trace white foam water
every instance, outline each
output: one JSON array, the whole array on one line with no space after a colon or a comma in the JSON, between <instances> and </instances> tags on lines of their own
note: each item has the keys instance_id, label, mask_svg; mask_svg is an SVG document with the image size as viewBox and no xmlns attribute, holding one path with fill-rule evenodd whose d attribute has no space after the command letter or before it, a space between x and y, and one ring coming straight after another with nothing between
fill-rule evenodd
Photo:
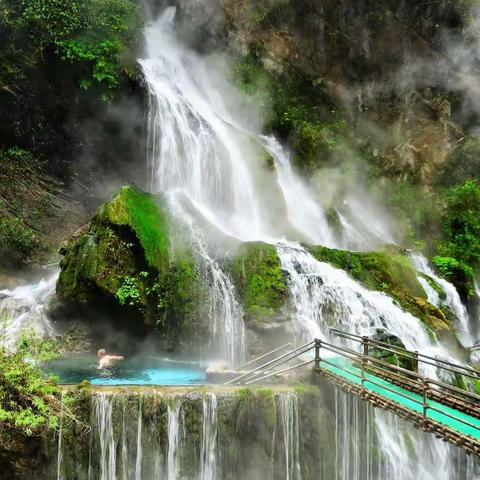
<instances>
[{"instance_id":1,"label":"white foam water","mask_svg":"<svg viewBox=\"0 0 480 480\"><path fill-rule=\"evenodd\" d=\"M470 319L466 308L463 304L457 291L453 284L440 277L433 271L424 255L417 253L413 253L411 258L417 271L426 275L433 279L442 289L445 295L445 299L441 299L439 294L428 282L423 276L417 276L427 294L429 302L436 306L444 305L450 308L455 317L455 324L457 332L457 336L459 340L464 347L472 347L474 340L471 332Z\"/></svg>"},{"instance_id":2,"label":"white foam water","mask_svg":"<svg viewBox=\"0 0 480 480\"><path fill-rule=\"evenodd\" d=\"M5 289L0 291L0 348L13 351L23 334L34 334L42 338L46 338L55 334L54 328L47 314L47 307L49 302L53 297L55 293L55 286L60 272L56 271L48 277L40 282L17 287L11 290Z\"/></svg>"},{"instance_id":3,"label":"white foam water","mask_svg":"<svg viewBox=\"0 0 480 480\"><path fill-rule=\"evenodd\" d=\"M218 478L217 473L217 460L218 456L217 447L217 426L217 398L215 394L211 394L204 396L203 401L202 439L200 476L200 480L215 480Z\"/></svg>"}]
</instances>

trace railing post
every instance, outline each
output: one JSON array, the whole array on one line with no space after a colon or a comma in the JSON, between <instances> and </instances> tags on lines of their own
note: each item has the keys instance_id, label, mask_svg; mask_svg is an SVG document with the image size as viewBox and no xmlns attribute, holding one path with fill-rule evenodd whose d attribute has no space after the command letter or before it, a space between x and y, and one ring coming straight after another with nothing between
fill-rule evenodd
<instances>
[{"instance_id":1,"label":"railing post","mask_svg":"<svg viewBox=\"0 0 480 480\"><path fill-rule=\"evenodd\" d=\"M367 336L363 336L362 338L363 350L363 355L366 357L370 356L369 355L369 339Z\"/></svg>"},{"instance_id":2,"label":"railing post","mask_svg":"<svg viewBox=\"0 0 480 480\"><path fill-rule=\"evenodd\" d=\"M320 363L321 359L320 356L321 340L317 339L315 341L315 369L320 369Z\"/></svg>"},{"instance_id":3,"label":"railing post","mask_svg":"<svg viewBox=\"0 0 480 480\"><path fill-rule=\"evenodd\" d=\"M429 383L427 378L423 378L423 412L424 422L426 426L427 419L428 401L428 397Z\"/></svg>"},{"instance_id":4,"label":"railing post","mask_svg":"<svg viewBox=\"0 0 480 480\"><path fill-rule=\"evenodd\" d=\"M363 355L362 354L361 361L361 382L362 392L364 391L365 373L365 367L366 357Z\"/></svg>"},{"instance_id":5,"label":"railing post","mask_svg":"<svg viewBox=\"0 0 480 480\"><path fill-rule=\"evenodd\" d=\"M414 351L414 357L416 364L416 373L418 374L420 369L419 368L419 359L418 355L419 353L418 351Z\"/></svg>"}]
</instances>

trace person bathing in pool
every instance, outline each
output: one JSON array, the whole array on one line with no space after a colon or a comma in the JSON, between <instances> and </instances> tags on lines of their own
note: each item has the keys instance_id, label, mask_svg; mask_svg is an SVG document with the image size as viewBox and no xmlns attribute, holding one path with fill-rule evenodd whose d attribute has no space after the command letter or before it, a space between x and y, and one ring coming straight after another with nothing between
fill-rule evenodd
<instances>
[{"instance_id":1,"label":"person bathing in pool","mask_svg":"<svg viewBox=\"0 0 480 480\"><path fill-rule=\"evenodd\" d=\"M101 349L97 351L99 352L98 353L99 362L98 369L110 368L109 367L113 366L112 362L122 360L125 358L122 356L107 355L105 349Z\"/></svg>"}]
</instances>

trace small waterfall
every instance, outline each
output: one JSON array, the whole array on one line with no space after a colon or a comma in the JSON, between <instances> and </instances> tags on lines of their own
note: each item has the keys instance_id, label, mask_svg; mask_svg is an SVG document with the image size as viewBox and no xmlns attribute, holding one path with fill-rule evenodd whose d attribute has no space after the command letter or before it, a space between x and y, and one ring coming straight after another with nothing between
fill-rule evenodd
<instances>
[{"instance_id":1,"label":"small waterfall","mask_svg":"<svg viewBox=\"0 0 480 480\"><path fill-rule=\"evenodd\" d=\"M167 472L167 480L178 480L180 477L180 446L181 442L180 429L180 415L182 403L181 398L174 397L169 401L168 408L168 439Z\"/></svg>"},{"instance_id":2,"label":"small waterfall","mask_svg":"<svg viewBox=\"0 0 480 480\"><path fill-rule=\"evenodd\" d=\"M327 218L323 209L318 202L314 199L313 195L300 177L295 174L292 168L290 160L286 152L274 137L261 137L268 152L274 156L279 185L284 195L288 210L288 217L291 224L310 242L316 244L321 244L327 246L334 246L335 242L334 237L328 224Z\"/></svg>"},{"instance_id":3,"label":"small waterfall","mask_svg":"<svg viewBox=\"0 0 480 480\"><path fill-rule=\"evenodd\" d=\"M143 422L142 413L142 397L140 397L139 402L138 409L137 432L137 439L136 443L137 449L135 467L135 480L142 480L142 420Z\"/></svg>"},{"instance_id":4,"label":"small waterfall","mask_svg":"<svg viewBox=\"0 0 480 480\"><path fill-rule=\"evenodd\" d=\"M439 293L433 289L426 279L419 274L418 278L427 294L429 302L436 306L445 306L449 307L455 316L458 338L464 347L469 347L473 345L474 341L471 333L470 320L466 307L464 306L456 289L451 283L438 276L429 265L427 259L419 253L411 254L411 258L417 271L429 276L441 287L445 295L445 299L441 299Z\"/></svg>"},{"instance_id":5,"label":"small waterfall","mask_svg":"<svg viewBox=\"0 0 480 480\"><path fill-rule=\"evenodd\" d=\"M243 310L236 298L234 285L230 279L222 270L218 262L209 253L204 237L192 223L191 225L192 237L198 254L200 267L205 284L209 286L207 302L208 308L207 314L211 321L211 338L214 348L220 347L220 352L232 365L236 365L244 361L246 354L246 340L245 327L243 319Z\"/></svg>"},{"instance_id":6,"label":"small waterfall","mask_svg":"<svg viewBox=\"0 0 480 480\"><path fill-rule=\"evenodd\" d=\"M300 465L299 436L298 398L295 394L289 392L283 393L278 396L280 411L283 438L285 463L285 480L301 480L302 477Z\"/></svg>"},{"instance_id":7,"label":"small waterfall","mask_svg":"<svg viewBox=\"0 0 480 480\"><path fill-rule=\"evenodd\" d=\"M201 469L200 480L217 480L217 420L217 398L215 394L205 395L203 399L203 415L202 438L201 461Z\"/></svg>"},{"instance_id":8,"label":"small waterfall","mask_svg":"<svg viewBox=\"0 0 480 480\"><path fill-rule=\"evenodd\" d=\"M375 441L376 437L375 426L372 422L373 418L373 409L355 398L344 393L335 387L335 455L336 475L335 480L373 480L377 478L376 474L378 469L375 463Z\"/></svg>"},{"instance_id":9,"label":"small waterfall","mask_svg":"<svg viewBox=\"0 0 480 480\"><path fill-rule=\"evenodd\" d=\"M35 334L42 338L53 336L55 332L46 312L46 307L55 294L55 285L58 278L59 272L57 271L46 279L42 279L40 282L18 287L11 290L0 290L0 347L9 350L13 350L24 332Z\"/></svg>"},{"instance_id":10,"label":"small waterfall","mask_svg":"<svg viewBox=\"0 0 480 480\"><path fill-rule=\"evenodd\" d=\"M96 400L95 409L100 445L100 480L116 480L116 444L114 436L112 416L112 397L107 395L100 395Z\"/></svg>"}]
</instances>

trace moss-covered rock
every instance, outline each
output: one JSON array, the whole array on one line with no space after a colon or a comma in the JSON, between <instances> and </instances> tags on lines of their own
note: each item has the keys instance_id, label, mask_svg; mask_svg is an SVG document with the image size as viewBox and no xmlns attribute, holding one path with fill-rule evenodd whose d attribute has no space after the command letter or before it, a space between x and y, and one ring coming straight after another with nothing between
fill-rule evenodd
<instances>
[{"instance_id":1,"label":"moss-covered rock","mask_svg":"<svg viewBox=\"0 0 480 480\"><path fill-rule=\"evenodd\" d=\"M266 317L273 317L278 315L284 306L287 296L287 288L286 281L281 269L280 259L274 246L259 242L249 242L241 245L235 258L233 272L240 294L243 299L244 306L248 319L253 319L259 316Z\"/></svg>"},{"instance_id":2,"label":"moss-covered rock","mask_svg":"<svg viewBox=\"0 0 480 480\"><path fill-rule=\"evenodd\" d=\"M427 301L426 294L419 281L410 259L397 248L388 248L384 251L378 252L355 252L331 249L320 246L307 246L308 249L317 260L329 263L336 267L344 270L351 276L368 288L372 290L382 291L391 296L401 308L409 312L423 321L427 327L437 330L444 330L450 327L448 319L442 310L432 305Z\"/></svg>"},{"instance_id":3,"label":"moss-covered rock","mask_svg":"<svg viewBox=\"0 0 480 480\"><path fill-rule=\"evenodd\" d=\"M285 314L284 309L288 296L288 289L285 276L281 269L281 264L275 246L260 242L248 242L240 246L233 261L232 270L233 279L245 311L245 321L247 329L249 350L254 354L263 352L274 346L278 346L278 342L286 340L288 333L288 319Z\"/></svg>"},{"instance_id":4,"label":"moss-covered rock","mask_svg":"<svg viewBox=\"0 0 480 480\"><path fill-rule=\"evenodd\" d=\"M150 195L130 185L120 189L110 201L101 206L89 224L85 226L64 243L60 251L64 258L61 263L61 274L56 288L60 301L66 304L94 306L105 299L117 308L132 313L135 318L142 318L144 322L156 328L160 335L175 344L182 340L186 342L195 334L204 333L196 315L199 294L195 264L192 253L182 242L172 241L174 227L162 198ZM170 248L170 243L175 243L175 250Z\"/></svg>"}]
</instances>

